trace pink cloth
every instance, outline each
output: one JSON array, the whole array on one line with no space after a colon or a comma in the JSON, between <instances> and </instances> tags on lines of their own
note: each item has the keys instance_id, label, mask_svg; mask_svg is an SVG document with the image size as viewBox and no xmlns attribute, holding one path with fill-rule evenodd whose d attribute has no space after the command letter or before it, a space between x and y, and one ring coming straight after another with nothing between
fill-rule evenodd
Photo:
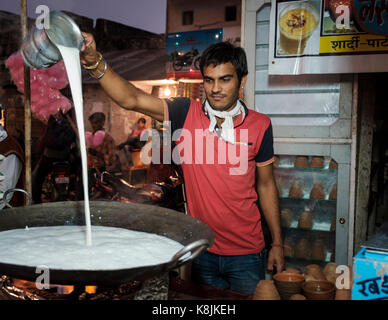
<instances>
[{"instance_id":1,"label":"pink cloth","mask_svg":"<svg viewBox=\"0 0 388 320\"><path fill-rule=\"evenodd\" d=\"M101 130L99 130L95 132L94 135L90 132L89 131L85 132L86 145L88 148L91 147L96 147L102 144L103 140L105 136L105 131Z\"/></svg>"}]
</instances>

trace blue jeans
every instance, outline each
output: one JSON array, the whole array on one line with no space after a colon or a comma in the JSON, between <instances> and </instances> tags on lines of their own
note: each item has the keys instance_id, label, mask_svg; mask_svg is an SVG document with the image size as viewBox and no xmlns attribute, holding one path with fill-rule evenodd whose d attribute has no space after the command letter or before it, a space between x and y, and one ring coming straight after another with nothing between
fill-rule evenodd
<instances>
[{"instance_id":1,"label":"blue jeans","mask_svg":"<svg viewBox=\"0 0 388 320\"><path fill-rule=\"evenodd\" d=\"M193 260L191 275L193 281L199 283L230 290L246 294L253 295L256 287L259 281L265 279L266 259L266 249L263 249L260 253L234 256L227 256L219 255L208 252L205 253Z\"/></svg>"}]
</instances>

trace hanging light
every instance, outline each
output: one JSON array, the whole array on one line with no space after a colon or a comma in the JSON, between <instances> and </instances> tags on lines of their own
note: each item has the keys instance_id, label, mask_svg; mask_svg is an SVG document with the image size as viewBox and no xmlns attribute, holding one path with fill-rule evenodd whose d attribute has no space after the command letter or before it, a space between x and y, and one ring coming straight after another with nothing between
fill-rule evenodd
<instances>
[{"instance_id":1,"label":"hanging light","mask_svg":"<svg viewBox=\"0 0 388 320\"><path fill-rule=\"evenodd\" d=\"M168 86L164 89L163 93L165 97L169 97L171 95L171 91L169 87Z\"/></svg>"}]
</instances>

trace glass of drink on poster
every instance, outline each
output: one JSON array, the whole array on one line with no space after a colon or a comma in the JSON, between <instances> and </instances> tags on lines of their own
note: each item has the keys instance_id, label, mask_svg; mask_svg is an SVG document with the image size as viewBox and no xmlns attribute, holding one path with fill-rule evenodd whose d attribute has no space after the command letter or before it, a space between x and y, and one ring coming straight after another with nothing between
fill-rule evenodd
<instances>
[{"instance_id":1,"label":"glass of drink on poster","mask_svg":"<svg viewBox=\"0 0 388 320\"><path fill-rule=\"evenodd\" d=\"M280 36L279 41L280 47L285 54L302 55L306 46L308 40L318 25L319 23L319 13L317 9L306 1L295 1L295 2L287 5L280 10L278 23L279 25Z\"/></svg>"}]
</instances>

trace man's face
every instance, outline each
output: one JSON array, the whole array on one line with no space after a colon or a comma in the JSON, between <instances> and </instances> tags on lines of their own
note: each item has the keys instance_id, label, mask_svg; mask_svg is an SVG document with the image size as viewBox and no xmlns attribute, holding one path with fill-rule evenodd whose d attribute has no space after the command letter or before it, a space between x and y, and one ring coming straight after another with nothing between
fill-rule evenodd
<instances>
[{"instance_id":1,"label":"man's face","mask_svg":"<svg viewBox=\"0 0 388 320\"><path fill-rule=\"evenodd\" d=\"M246 80L244 76L239 87L238 78L235 68L232 63L229 62L224 64L220 64L216 66L210 65L203 68L203 83L206 96L212 108L218 111L228 111L234 107L239 96L239 92L240 86L244 84Z\"/></svg>"}]
</instances>

